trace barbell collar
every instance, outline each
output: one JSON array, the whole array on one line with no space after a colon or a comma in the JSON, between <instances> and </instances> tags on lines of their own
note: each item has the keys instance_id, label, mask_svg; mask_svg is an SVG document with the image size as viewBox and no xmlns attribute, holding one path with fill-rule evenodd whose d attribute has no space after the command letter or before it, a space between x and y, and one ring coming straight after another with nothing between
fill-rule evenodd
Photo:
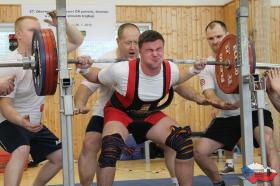
<instances>
[{"instance_id":1,"label":"barbell collar","mask_svg":"<svg viewBox=\"0 0 280 186\"><path fill-rule=\"evenodd\" d=\"M22 58L23 69L34 69L36 64L35 59L35 57L33 56L27 56Z\"/></svg>"}]
</instances>

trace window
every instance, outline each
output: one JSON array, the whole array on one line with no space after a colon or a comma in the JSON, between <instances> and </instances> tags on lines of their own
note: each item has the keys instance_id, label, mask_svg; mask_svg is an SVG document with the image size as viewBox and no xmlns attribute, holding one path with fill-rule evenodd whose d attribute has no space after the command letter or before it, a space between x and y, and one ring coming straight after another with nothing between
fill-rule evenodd
<instances>
[{"instance_id":1,"label":"window","mask_svg":"<svg viewBox=\"0 0 280 186\"><path fill-rule=\"evenodd\" d=\"M10 52L9 47L9 34L15 33L14 32L14 24L12 23L0 23L0 42L1 40L0 49L0 60L1 60L6 57L9 52Z\"/></svg>"},{"instance_id":2,"label":"window","mask_svg":"<svg viewBox=\"0 0 280 186\"><path fill-rule=\"evenodd\" d=\"M105 42L97 41L89 41L85 40L81 46L79 48L78 55L88 55L92 57L94 59L99 58L101 55L114 49L117 47L117 44L115 40L113 41L103 41ZM152 29L152 24L150 23L133 23L136 24L139 28L141 33L142 32L146 30ZM122 23L117 23L116 26L115 33L116 38L117 36L117 32L118 28Z\"/></svg>"}]
</instances>

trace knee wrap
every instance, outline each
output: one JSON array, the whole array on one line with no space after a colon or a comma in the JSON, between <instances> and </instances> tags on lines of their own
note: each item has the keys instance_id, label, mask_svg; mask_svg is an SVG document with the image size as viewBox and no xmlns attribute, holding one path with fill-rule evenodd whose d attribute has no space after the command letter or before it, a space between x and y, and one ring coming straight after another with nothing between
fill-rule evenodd
<instances>
[{"instance_id":1,"label":"knee wrap","mask_svg":"<svg viewBox=\"0 0 280 186\"><path fill-rule=\"evenodd\" d=\"M133 152L132 149L128 148L125 144L120 134L116 133L116 134L109 135L104 137L102 140L102 148L100 156L98 161L101 168L110 167L115 167L116 165L117 160L119 160L121 155L121 152L124 151L129 154Z\"/></svg>"},{"instance_id":2,"label":"knee wrap","mask_svg":"<svg viewBox=\"0 0 280 186\"><path fill-rule=\"evenodd\" d=\"M176 157L178 159L183 159L181 160L190 159L193 157L193 143L191 137L191 130L189 126L184 127L184 128L173 126L172 125L170 135L168 136L165 142L165 144L173 149L177 152Z\"/></svg>"}]
</instances>

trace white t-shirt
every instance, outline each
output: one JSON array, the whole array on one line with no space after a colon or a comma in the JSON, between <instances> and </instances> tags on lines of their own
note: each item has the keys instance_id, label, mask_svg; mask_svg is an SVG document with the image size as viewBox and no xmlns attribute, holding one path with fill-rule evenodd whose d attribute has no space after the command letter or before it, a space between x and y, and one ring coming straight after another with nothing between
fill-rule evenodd
<instances>
[{"instance_id":1,"label":"white t-shirt","mask_svg":"<svg viewBox=\"0 0 280 186\"><path fill-rule=\"evenodd\" d=\"M103 111L104 107L107 102L111 97L113 92L113 90L103 85L97 84L90 82L85 79L82 82L82 84L88 88L93 92L94 92L98 89L99 92L99 96L93 107L93 115L97 115L103 117L104 117L104 113ZM109 59L114 59L117 57L116 54L116 49L103 54L100 58L102 59L104 58ZM101 69L109 67L109 66L113 64L110 63L94 63L93 62L92 67L96 67Z\"/></svg>"},{"instance_id":2,"label":"white t-shirt","mask_svg":"<svg viewBox=\"0 0 280 186\"><path fill-rule=\"evenodd\" d=\"M14 102L13 106L20 115L29 115L30 119L30 122L36 124L40 123L41 119L42 110L44 102L44 96L37 96L35 90L33 82L32 71L30 70L25 70L21 67L10 67L6 68L0 68L0 76L16 75L15 86L14 91L10 94L6 96L0 96L3 97L8 97L12 98ZM20 63L22 63L22 55L18 53L17 49L16 51L11 52L6 59L7 60L3 60L4 63L9 63L10 61ZM6 118L5 119L0 112L0 122L2 122L7 119Z\"/></svg>"},{"instance_id":3,"label":"white t-shirt","mask_svg":"<svg viewBox=\"0 0 280 186\"><path fill-rule=\"evenodd\" d=\"M238 94L227 94L222 91L219 87L216 80L215 67L214 65L206 65L205 69L199 74L201 89L202 87L202 91L204 91L208 89L214 89L215 92L218 97L225 101L233 103L240 100L240 95ZM222 117L226 118L227 117L240 115L240 108L233 110L220 110L220 112L217 117ZM210 61L214 61L216 60L212 57L210 57L206 60ZM268 111L268 107L266 103L266 108Z\"/></svg>"},{"instance_id":4,"label":"white t-shirt","mask_svg":"<svg viewBox=\"0 0 280 186\"><path fill-rule=\"evenodd\" d=\"M127 91L128 75L129 71L129 65L128 61L116 63L105 69L104 69L99 73L98 77L100 82L105 85L109 87L113 87L115 91L116 91L122 95L125 96ZM160 73L154 76L149 76L144 74L142 70L140 64L139 73L139 87L138 92L139 98L143 101L154 101L162 97L163 91L163 65L160 72ZM171 67L171 78L170 87L174 86L178 80L179 78L179 70L176 64L169 62ZM141 59L140 62L141 64Z\"/></svg>"}]
</instances>

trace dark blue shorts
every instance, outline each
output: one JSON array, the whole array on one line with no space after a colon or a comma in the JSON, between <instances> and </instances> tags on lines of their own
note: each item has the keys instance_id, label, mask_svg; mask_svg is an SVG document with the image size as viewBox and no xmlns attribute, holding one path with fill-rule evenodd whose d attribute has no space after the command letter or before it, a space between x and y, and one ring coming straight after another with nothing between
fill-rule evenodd
<instances>
[{"instance_id":1,"label":"dark blue shorts","mask_svg":"<svg viewBox=\"0 0 280 186\"><path fill-rule=\"evenodd\" d=\"M27 145L30 146L30 153L32 157L33 161L38 163L47 159L45 157L52 153L59 149L61 149L61 142L48 128L44 126L43 129L38 132L31 132L24 128L20 126L14 124L6 120L1 123L0 124L0 144L4 150L10 153L12 153L14 150L23 145Z\"/></svg>"},{"instance_id":2,"label":"dark blue shorts","mask_svg":"<svg viewBox=\"0 0 280 186\"><path fill-rule=\"evenodd\" d=\"M241 136L241 126L240 115L236 116L234 116L226 118L215 118L211 123L206 131L202 136L203 137L208 138L221 143L224 145L223 149L231 151L238 142ZM273 129L273 120L270 111L264 110L264 125ZM259 126L258 125L258 111L253 111L252 114L253 129L254 129ZM255 147L259 147L259 145L254 137L254 145Z\"/></svg>"},{"instance_id":3,"label":"dark blue shorts","mask_svg":"<svg viewBox=\"0 0 280 186\"><path fill-rule=\"evenodd\" d=\"M100 116L95 115L93 116L92 116L87 126L86 131L87 132L93 132L93 131L95 132L102 133L104 125L104 118Z\"/></svg>"}]
</instances>

